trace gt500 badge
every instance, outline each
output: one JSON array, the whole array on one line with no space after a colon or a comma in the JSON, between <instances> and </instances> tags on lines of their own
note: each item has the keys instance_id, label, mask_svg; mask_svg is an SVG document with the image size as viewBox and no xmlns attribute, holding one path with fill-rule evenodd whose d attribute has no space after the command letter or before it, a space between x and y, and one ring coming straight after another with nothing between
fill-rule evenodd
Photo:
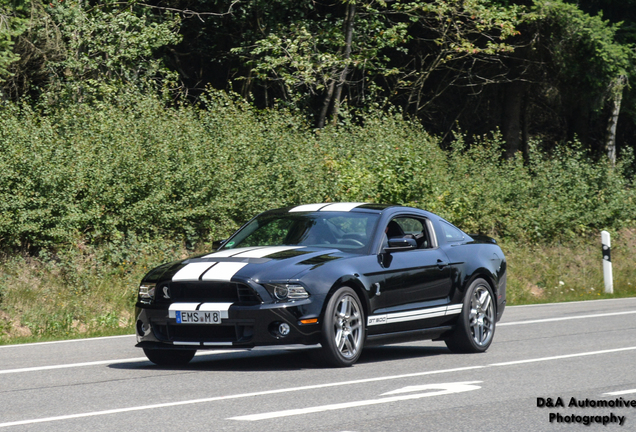
<instances>
[{"instance_id":1,"label":"gt500 badge","mask_svg":"<svg viewBox=\"0 0 636 432\"><path fill-rule=\"evenodd\" d=\"M378 316L372 316L368 317L368 326L375 325L383 324L387 323L387 316L385 315L380 315Z\"/></svg>"}]
</instances>

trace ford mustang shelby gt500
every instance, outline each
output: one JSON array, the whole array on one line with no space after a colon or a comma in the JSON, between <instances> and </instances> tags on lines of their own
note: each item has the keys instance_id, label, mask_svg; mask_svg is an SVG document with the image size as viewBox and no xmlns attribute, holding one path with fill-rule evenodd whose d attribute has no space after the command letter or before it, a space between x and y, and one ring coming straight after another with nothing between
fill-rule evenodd
<instances>
[{"instance_id":1,"label":"ford mustang shelby gt500","mask_svg":"<svg viewBox=\"0 0 636 432\"><path fill-rule=\"evenodd\" d=\"M427 339L443 340L453 352L483 352L489 347L506 302L506 259L494 239L479 235L469 235L433 213L410 207L359 203L310 204L264 212L251 220L224 242L216 252L162 265L150 271L141 281L136 306L137 344L151 361L160 365L177 365L189 362L197 350L218 348L291 347L319 348L310 351L323 362L333 366L351 366L360 356L363 346Z\"/></svg>"}]
</instances>

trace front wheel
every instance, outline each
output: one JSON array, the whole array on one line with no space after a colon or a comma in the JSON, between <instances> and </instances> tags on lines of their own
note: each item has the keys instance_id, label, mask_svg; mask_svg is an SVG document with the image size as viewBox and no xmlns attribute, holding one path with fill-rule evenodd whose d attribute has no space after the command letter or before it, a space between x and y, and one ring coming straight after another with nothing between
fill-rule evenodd
<instances>
[{"instance_id":1,"label":"front wheel","mask_svg":"<svg viewBox=\"0 0 636 432\"><path fill-rule=\"evenodd\" d=\"M448 348L453 352L466 353L477 353L486 351L492 342L495 330L495 314L494 297L491 289L488 283L483 279L475 279L468 288L465 294L462 311L458 319L456 327L452 334L445 342Z\"/></svg>"},{"instance_id":2,"label":"front wheel","mask_svg":"<svg viewBox=\"0 0 636 432\"><path fill-rule=\"evenodd\" d=\"M364 312L360 301L354 290L348 287L342 287L336 291L330 299L327 305L322 325L322 349L316 353L319 361L330 366L339 367L351 366L359 359L363 346L365 329Z\"/></svg>"},{"instance_id":3,"label":"front wheel","mask_svg":"<svg viewBox=\"0 0 636 432\"><path fill-rule=\"evenodd\" d=\"M144 348L144 353L149 360L159 366L178 366L185 365L191 361L197 350L183 350L161 349L150 349Z\"/></svg>"}]
</instances>

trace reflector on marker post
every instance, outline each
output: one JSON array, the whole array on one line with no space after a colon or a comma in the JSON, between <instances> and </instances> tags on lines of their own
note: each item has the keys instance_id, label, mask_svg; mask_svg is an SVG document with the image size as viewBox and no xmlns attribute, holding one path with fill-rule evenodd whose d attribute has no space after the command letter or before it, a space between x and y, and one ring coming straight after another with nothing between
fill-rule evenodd
<instances>
[{"instance_id":1,"label":"reflector on marker post","mask_svg":"<svg viewBox=\"0 0 636 432\"><path fill-rule=\"evenodd\" d=\"M613 279L611 257L611 246L610 233L605 230L601 232L602 240L603 266L605 293L613 294Z\"/></svg>"}]
</instances>

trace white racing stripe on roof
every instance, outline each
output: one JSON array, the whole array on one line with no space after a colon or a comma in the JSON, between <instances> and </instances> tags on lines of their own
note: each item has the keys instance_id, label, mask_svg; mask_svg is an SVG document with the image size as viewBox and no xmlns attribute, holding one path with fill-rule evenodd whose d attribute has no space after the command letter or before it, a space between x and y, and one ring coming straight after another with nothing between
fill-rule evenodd
<instances>
[{"instance_id":1,"label":"white racing stripe on roof","mask_svg":"<svg viewBox=\"0 0 636 432\"><path fill-rule=\"evenodd\" d=\"M326 206L329 204L323 203L318 203L314 204L309 204L301 205L293 208L288 212L302 212L317 211L321 209L321 208Z\"/></svg>"},{"instance_id":2,"label":"white racing stripe on roof","mask_svg":"<svg viewBox=\"0 0 636 432\"><path fill-rule=\"evenodd\" d=\"M320 203L300 205L289 210L289 212L300 212L323 211L339 211L346 212L350 211L356 207L367 203L363 203L357 202L355 203Z\"/></svg>"},{"instance_id":3,"label":"white racing stripe on roof","mask_svg":"<svg viewBox=\"0 0 636 432\"><path fill-rule=\"evenodd\" d=\"M200 276L207 270L216 263L210 262L206 262L202 263L192 263L188 264L176 273L172 278L173 281L178 281L199 280Z\"/></svg>"},{"instance_id":4,"label":"white racing stripe on roof","mask_svg":"<svg viewBox=\"0 0 636 432\"><path fill-rule=\"evenodd\" d=\"M277 253L295 249L304 248L301 246L273 246L269 247L265 247L241 253L233 256L239 258L261 258Z\"/></svg>"},{"instance_id":5,"label":"white racing stripe on roof","mask_svg":"<svg viewBox=\"0 0 636 432\"><path fill-rule=\"evenodd\" d=\"M230 281L233 276L242 268L247 265L247 263L235 262L221 262L212 267L202 275L201 280L205 280Z\"/></svg>"},{"instance_id":6,"label":"white racing stripe on roof","mask_svg":"<svg viewBox=\"0 0 636 432\"><path fill-rule=\"evenodd\" d=\"M357 202L359 203L338 203L330 204L325 207L321 208L320 211L341 211L346 212L350 211L356 207L366 204L367 203L363 203Z\"/></svg>"}]
</instances>

